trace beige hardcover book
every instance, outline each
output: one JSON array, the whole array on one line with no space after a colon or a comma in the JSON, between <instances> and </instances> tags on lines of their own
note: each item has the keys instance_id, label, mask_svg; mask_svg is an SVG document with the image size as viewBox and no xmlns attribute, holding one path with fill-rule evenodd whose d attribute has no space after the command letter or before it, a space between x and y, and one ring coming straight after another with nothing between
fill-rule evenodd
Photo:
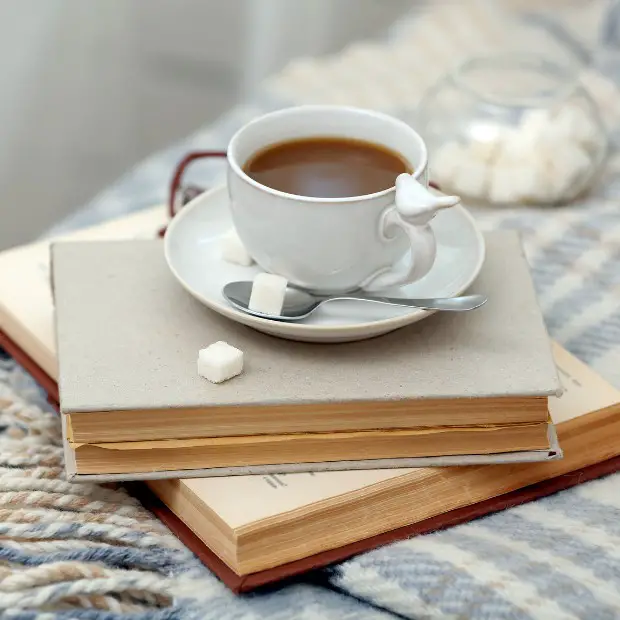
<instances>
[{"instance_id":1,"label":"beige hardcover book","mask_svg":"<svg viewBox=\"0 0 620 620\"><path fill-rule=\"evenodd\" d=\"M465 314L442 313L378 339L343 345L316 345L292 342L264 335L212 312L190 296L174 279L166 266L160 241L57 243L52 248L62 412L66 418L68 438L74 445L290 433L343 432L548 423L547 398L560 390L548 339L519 240L513 232L489 234L487 260L473 290L491 296L484 308ZM196 364L198 349L221 339L245 351L247 371L229 382L215 386L197 375Z\"/></svg>"},{"instance_id":2,"label":"beige hardcover book","mask_svg":"<svg viewBox=\"0 0 620 620\"><path fill-rule=\"evenodd\" d=\"M419 464L433 464L429 459L448 456L458 465L460 457L466 459L472 455L497 461L498 454L513 454L516 460L530 460L530 454L543 458L550 452L550 441L549 424L534 424L513 424L505 426L421 428L417 429L327 433L295 433L276 435L237 436L158 441L91 444L78 444L68 441L67 446L72 452L71 460L75 468L70 474L95 475L102 481L107 475L115 475L115 479L127 479L155 477L156 472L164 472L166 476L191 475L219 475L231 473L244 474L249 467L275 466L276 471L287 471L291 466L295 469L341 469L377 467L410 466L416 464L409 459L421 459Z\"/></svg>"},{"instance_id":3,"label":"beige hardcover book","mask_svg":"<svg viewBox=\"0 0 620 620\"><path fill-rule=\"evenodd\" d=\"M620 455L620 392L556 344L554 350L565 391L561 398L550 398L550 410L557 427L565 458L552 462L402 470L346 471L341 472L150 481L149 486L180 519L237 575L248 575L314 556L314 565L321 565L320 553L433 518L533 484L601 463ZM280 577L293 572L293 566L282 569Z\"/></svg>"}]
</instances>

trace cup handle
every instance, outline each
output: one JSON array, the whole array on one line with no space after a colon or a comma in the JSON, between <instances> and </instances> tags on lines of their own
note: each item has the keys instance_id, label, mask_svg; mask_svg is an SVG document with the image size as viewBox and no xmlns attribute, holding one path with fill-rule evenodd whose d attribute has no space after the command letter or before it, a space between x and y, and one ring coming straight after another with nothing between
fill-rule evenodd
<instances>
[{"instance_id":1,"label":"cup handle","mask_svg":"<svg viewBox=\"0 0 620 620\"><path fill-rule=\"evenodd\" d=\"M435 236L429 224L420 225L409 222L402 217L395 205L388 208L381 217L379 234L383 241L388 242L394 238L393 232L395 227L401 228L407 236L411 250L411 256L408 267L399 269L392 266L374 274L360 286L367 291L386 289L390 287L407 284L419 280L429 272L434 262L436 255L436 241Z\"/></svg>"},{"instance_id":2,"label":"cup handle","mask_svg":"<svg viewBox=\"0 0 620 620\"><path fill-rule=\"evenodd\" d=\"M212 158L226 158L228 152L224 151L193 151L188 153L180 160L175 169L170 183L170 187L167 200L168 216L170 220L175 216L178 209L178 202L177 198L181 185L182 178L186 170L190 164L199 159ZM163 238L168 226L164 226L159 230L158 235ZM196 188L196 195L201 193L200 188Z\"/></svg>"},{"instance_id":3,"label":"cup handle","mask_svg":"<svg viewBox=\"0 0 620 620\"><path fill-rule=\"evenodd\" d=\"M397 180L396 187L397 191L395 204L387 208L382 214L379 224L379 236L385 242L393 241L395 229L399 228L407 235L411 252L409 264L406 268L387 267L369 277L361 286L364 290L379 290L416 282L425 276L432 268L436 255L436 239L430 223L439 210L452 207L461 202L458 196L437 196L409 175L401 175Z\"/></svg>"}]
</instances>

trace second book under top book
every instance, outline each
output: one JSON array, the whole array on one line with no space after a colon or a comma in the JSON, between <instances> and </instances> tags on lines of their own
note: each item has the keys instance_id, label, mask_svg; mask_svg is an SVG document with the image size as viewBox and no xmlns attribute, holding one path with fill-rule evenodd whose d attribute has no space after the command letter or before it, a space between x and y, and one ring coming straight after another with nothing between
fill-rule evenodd
<instances>
[{"instance_id":1,"label":"second book under top book","mask_svg":"<svg viewBox=\"0 0 620 620\"><path fill-rule=\"evenodd\" d=\"M124 453L175 448L182 463L156 462L143 466L169 470L199 467L190 457L194 448L226 445L232 460L236 449L244 466L266 461L264 452L252 462L247 437L262 435L252 446L256 454L268 444L287 447L316 445L317 434L334 441L331 448L323 442L314 460L341 460L367 453L369 458L381 458L377 445L385 448L384 458L548 450L548 396L558 393L559 385L548 339L525 260L516 234L498 233L487 237L487 261L473 289L490 297L488 305L469 314L440 314L381 338L344 345L312 345L272 338L230 321L203 307L180 287L166 269L160 241L66 242L53 245L52 262L60 371L59 387L67 438L73 450L89 456L95 474L104 450ZM240 377L215 386L196 374L197 350L221 339L245 351L246 370ZM215 458L211 466L227 466ZM121 470L136 469L129 461Z\"/></svg>"}]
</instances>

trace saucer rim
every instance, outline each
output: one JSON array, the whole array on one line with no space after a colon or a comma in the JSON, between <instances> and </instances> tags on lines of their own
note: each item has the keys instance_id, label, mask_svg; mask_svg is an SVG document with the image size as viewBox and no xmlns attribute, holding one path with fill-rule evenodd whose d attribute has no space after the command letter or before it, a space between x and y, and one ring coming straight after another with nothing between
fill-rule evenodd
<instances>
[{"instance_id":1,"label":"saucer rim","mask_svg":"<svg viewBox=\"0 0 620 620\"><path fill-rule=\"evenodd\" d=\"M390 328L397 329L424 319L438 311L421 310L415 309L411 312L400 316L360 323L337 325L307 324L300 322L279 322L247 314L227 305L223 296L220 304L218 300L208 298L191 288L174 267L170 254L170 240L180 221L204 202L209 202L223 193L225 201L230 202L227 184L224 182L207 190L194 198L181 208L169 224L163 236L165 262L177 281L187 292L210 309L230 319L250 327L263 326L271 331L278 329L288 336L302 335L304 333L309 336L314 333L328 334L332 332L346 336L348 332L355 332L366 329L376 331ZM484 237L473 216L463 205L459 204L449 210L459 210L468 222L475 234L479 256L476 264L469 277L454 295L460 295L470 287L479 275L486 257L486 246Z\"/></svg>"}]
</instances>

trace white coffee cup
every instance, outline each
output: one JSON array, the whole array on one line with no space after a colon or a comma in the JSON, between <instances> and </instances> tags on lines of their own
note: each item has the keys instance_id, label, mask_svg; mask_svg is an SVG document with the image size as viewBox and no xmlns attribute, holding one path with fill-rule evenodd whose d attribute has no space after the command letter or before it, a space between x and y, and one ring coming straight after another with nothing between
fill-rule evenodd
<instances>
[{"instance_id":1,"label":"white coffee cup","mask_svg":"<svg viewBox=\"0 0 620 620\"><path fill-rule=\"evenodd\" d=\"M284 276L291 283L311 290L341 292L361 288L373 290L414 282L426 275L432 267L436 253L435 237L429 223L437 210L457 203L459 198L442 199L428 191L428 156L424 140L409 125L380 112L341 106L309 105L285 109L264 115L248 123L233 136L228 148L228 187L234 224L242 241L259 266L266 271ZM399 195L394 187L368 195L342 198L318 198L293 195L267 187L250 178L243 170L244 164L257 152L271 145L302 138L327 136L364 140L384 147L399 154L410 166L413 175L401 175ZM409 251L412 257L406 266L398 264Z\"/></svg>"}]
</instances>

